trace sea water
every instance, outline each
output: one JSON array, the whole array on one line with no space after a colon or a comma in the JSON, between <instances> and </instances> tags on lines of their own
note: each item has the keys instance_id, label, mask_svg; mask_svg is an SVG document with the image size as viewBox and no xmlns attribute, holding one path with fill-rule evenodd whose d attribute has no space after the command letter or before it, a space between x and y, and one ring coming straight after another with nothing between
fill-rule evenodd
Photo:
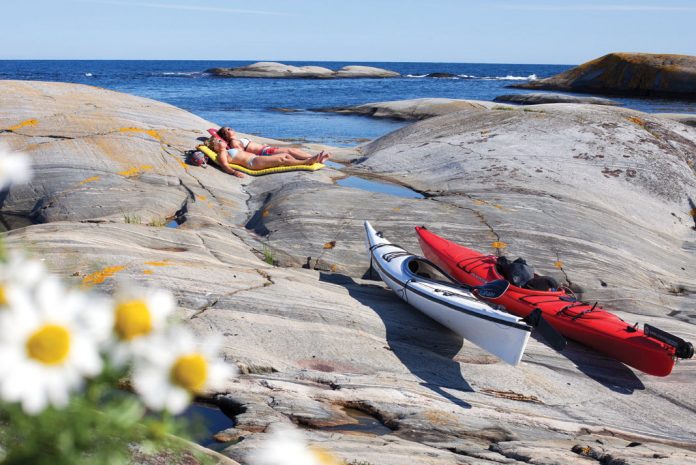
<instances>
[{"instance_id":1,"label":"sea water","mask_svg":"<svg viewBox=\"0 0 696 465\"><path fill-rule=\"evenodd\" d=\"M69 82L92 85L166 102L187 110L217 124L231 126L241 132L279 139L317 142L340 146L349 146L370 139L374 139L403 126L406 122L357 116L314 112L316 108L356 105L373 102L421 98L448 98L490 100L501 94L530 92L525 90L506 88L511 84L547 77L569 69L573 65L441 63L408 63L386 62L373 63L339 62L285 62L296 66L315 65L336 69L353 64L372 66L397 71L403 77L382 79L278 79L222 78L204 72L213 67L235 67L253 63L249 61L110 61L90 60L80 61L0 60L0 79L12 79ZM647 112L677 112L696 113L696 102L629 98L615 98L625 106ZM431 73L448 73L454 76L448 78L427 77Z\"/></svg>"}]
</instances>

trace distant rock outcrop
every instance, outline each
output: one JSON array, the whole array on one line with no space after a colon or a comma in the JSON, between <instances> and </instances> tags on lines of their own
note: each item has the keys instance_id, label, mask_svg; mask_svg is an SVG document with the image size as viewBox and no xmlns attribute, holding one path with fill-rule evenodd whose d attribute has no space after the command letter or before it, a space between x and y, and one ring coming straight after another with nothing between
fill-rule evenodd
<instances>
[{"instance_id":1,"label":"distant rock outcrop","mask_svg":"<svg viewBox=\"0 0 696 465\"><path fill-rule=\"evenodd\" d=\"M563 94L553 93L526 93L524 94L508 94L495 97L494 102L501 102L512 103L522 105L530 105L554 103L569 103L586 104L605 105L616 106L620 104L609 99L594 97L581 97Z\"/></svg>"},{"instance_id":2,"label":"distant rock outcrop","mask_svg":"<svg viewBox=\"0 0 696 465\"><path fill-rule=\"evenodd\" d=\"M426 75L426 77L437 78L452 78L457 77L455 74L443 72L434 72Z\"/></svg>"},{"instance_id":3,"label":"distant rock outcrop","mask_svg":"<svg viewBox=\"0 0 696 465\"><path fill-rule=\"evenodd\" d=\"M311 111L364 115L379 118L388 118L411 121L424 119L463 110L480 110L495 107L492 102L472 100L466 100L442 98L422 98L418 99L381 102L369 103L355 106L322 108L315 109Z\"/></svg>"},{"instance_id":4,"label":"distant rock outcrop","mask_svg":"<svg viewBox=\"0 0 696 465\"><path fill-rule=\"evenodd\" d=\"M249 65L235 68L214 68L206 70L206 72L220 77L243 78L304 78L319 79L342 78L375 78L398 77L399 73L379 68L364 66L346 66L336 71L324 67L316 66L304 66L300 67L274 62L260 62Z\"/></svg>"},{"instance_id":5,"label":"distant rock outcrop","mask_svg":"<svg viewBox=\"0 0 696 465\"><path fill-rule=\"evenodd\" d=\"M563 90L567 91L651 97L672 97L696 99L696 57L685 55L634 53L611 53L573 68L558 75L511 86L517 88Z\"/></svg>"}]
</instances>

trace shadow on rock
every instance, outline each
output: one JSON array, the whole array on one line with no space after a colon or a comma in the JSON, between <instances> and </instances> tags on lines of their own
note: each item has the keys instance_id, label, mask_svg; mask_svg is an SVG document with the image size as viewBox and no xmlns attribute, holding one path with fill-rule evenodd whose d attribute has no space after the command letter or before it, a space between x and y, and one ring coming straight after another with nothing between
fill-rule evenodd
<instances>
[{"instance_id":1,"label":"shadow on rock","mask_svg":"<svg viewBox=\"0 0 696 465\"><path fill-rule=\"evenodd\" d=\"M560 353L575 364L576 367L585 375L613 391L622 394L631 394L636 390L644 390L645 386L632 370L622 363L573 341L568 340L568 346ZM543 339L538 339L543 343Z\"/></svg>"},{"instance_id":2,"label":"shadow on rock","mask_svg":"<svg viewBox=\"0 0 696 465\"><path fill-rule=\"evenodd\" d=\"M452 359L462 348L463 339L402 301L390 291L379 286L361 285L348 276L340 274L320 273L320 281L344 286L353 298L374 310L384 323L386 330L386 337L389 347L412 374L424 381L420 384L464 409L472 406L443 389L450 389L468 392L474 391L462 376L460 364Z\"/></svg>"}]
</instances>

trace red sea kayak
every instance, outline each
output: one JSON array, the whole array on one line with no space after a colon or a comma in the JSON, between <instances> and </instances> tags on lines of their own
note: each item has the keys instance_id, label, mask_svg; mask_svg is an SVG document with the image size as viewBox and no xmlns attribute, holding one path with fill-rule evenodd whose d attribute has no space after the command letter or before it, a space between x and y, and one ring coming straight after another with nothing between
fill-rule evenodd
<instances>
[{"instance_id":1,"label":"red sea kayak","mask_svg":"<svg viewBox=\"0 0 696 465\"><path fill-rule=\"evenodd\" d=\"M628 365L651 375L666 376L670 374L677 358L691 358L694 350L691 344L675 336L648 325L643 330L626 322L617 316L597 306L579 301L568 291L538 291L511 285L501 297L490 300L505 307L509 312L524 318L536 308L541 309L544 319L564 336L604 353ZM497 257L480 253L442 238L422 227L415 227L424 256L446 271L455 279L468 286L478 286L496 280L505 279L496 269Z\"/></svg>"}]
</instances>

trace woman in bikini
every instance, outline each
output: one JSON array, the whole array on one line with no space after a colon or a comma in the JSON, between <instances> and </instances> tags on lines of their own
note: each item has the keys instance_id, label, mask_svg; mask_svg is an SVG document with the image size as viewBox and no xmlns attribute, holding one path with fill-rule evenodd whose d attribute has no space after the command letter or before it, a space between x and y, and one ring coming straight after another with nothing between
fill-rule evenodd
<instances>
[{"instance_id":1,"label":"woman in bikini","mask_svg":"<svg viewBox=\"0 0 696 465\"><path fill-rule=\"evenodd\" d=\"M229 127L222 127L216 132L231 148L240 149L259 156L263 156L287 154L298 160L307 160L313 157L312 155L302 150L296 148L282 147L273 147L253 142L246 138L238 138L234 130ZM323 150L319 155L324 154Z\"/></svg>"},{"instance_id":2,"label":"woman in bikini","mask_svg":"<svg viewBox=\"0 0 696 465\"><path fill-rule=\"evenodd\" d=\"M311 165L315 163L321 163L328 159L329 155L323 152L305 159L298 159L287 153L280 153L264 155L263 156L244 150L242 141L238 141L231 146L224 140L213 136L206 141L206 146L218 154L218 165L226 172L234 175L238 177L243 177L243 174L228 166L229 163L240 165L253 170L258 170L282 166Z\"/></svg>"}]
</instances>

